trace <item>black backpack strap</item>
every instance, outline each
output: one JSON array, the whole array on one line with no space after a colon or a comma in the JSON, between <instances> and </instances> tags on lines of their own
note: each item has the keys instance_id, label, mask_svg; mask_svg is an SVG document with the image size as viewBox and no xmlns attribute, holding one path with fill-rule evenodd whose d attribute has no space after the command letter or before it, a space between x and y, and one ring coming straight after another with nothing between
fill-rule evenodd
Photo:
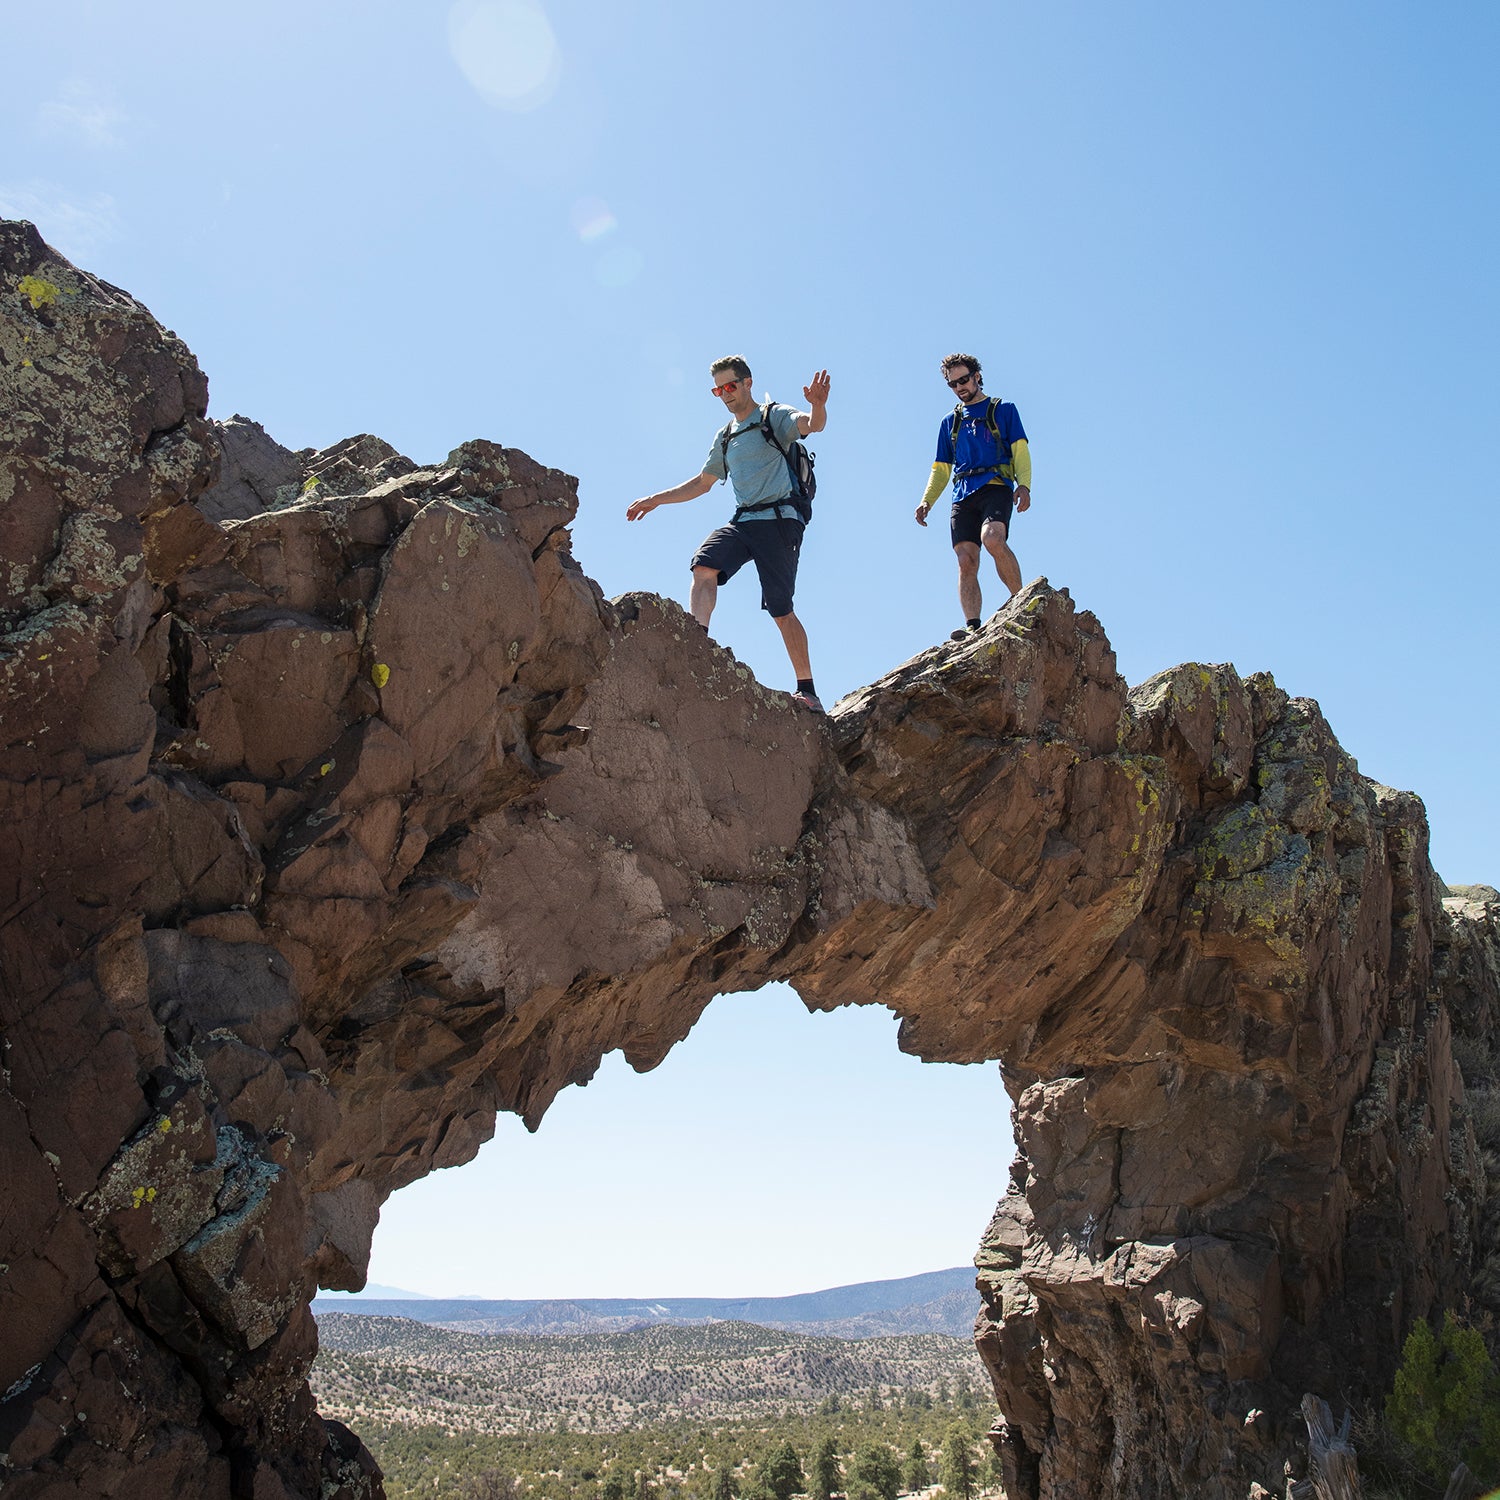
<instances>
[{"instance_id":1,"label":"black backpack strap","mask_svg":"<svg viewBox=\"0 0 1500 1500\"><path fill-rule=\"evenodd\" d=\"M733 431L735 425L733 419L722 428L721 450L727 471L727 455L729 444L733 438L753 430L761 429L764 437L785 457L785 451L776 440L770 426L769 415L773 408L773 403L767 402L760 409L760 422Z\"/></svg>"},{"instance_id":2,"label":"black backpack strap","mask_svg":"<svg viewBox=\"0 0 1500 1500\"><path fill-rule=\"evenodd\" d=\"M992 397L987 399L986 420L995 442L997 463L968 469L958 469L957 464L957 440L959 428L963 418L964 406L961 400L955 408L951 436L954 453L954 467L956 475L963 477L999 471L1007 460L1010 445L1003 437L995 414L1003 404L1002 399Z\"/></svg>"},{"instance_id":3,"label":"black backpack strap","mask_svg":"<svg viewBox=\"0 0 1500 1500\"><path fill-rule=\"evenodd\" d=\"M776 437L771 419L773 412L776 408L776 404L768 401L761 409L761 425L763 436L785 459L789 454Z\"/></svg>"}]
</instances>

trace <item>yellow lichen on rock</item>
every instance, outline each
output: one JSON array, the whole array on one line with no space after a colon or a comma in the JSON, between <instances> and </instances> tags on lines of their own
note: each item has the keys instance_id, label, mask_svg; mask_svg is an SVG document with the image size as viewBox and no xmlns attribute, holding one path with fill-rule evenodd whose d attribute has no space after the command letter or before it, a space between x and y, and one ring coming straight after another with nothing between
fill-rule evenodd
<instances>
[{"instance_id":1,"label":"yellow lichen on rock","mask_svg":"<svg viewBox=\"0 0 1500 1500\"><path fill-rule=\"evenodd\" d=\"M17 290L29 300L33 311L39 311L42 307L56 304L62 289L56 284L39 277L29 274L19 279Z\"/></svg>"}]
</instances>

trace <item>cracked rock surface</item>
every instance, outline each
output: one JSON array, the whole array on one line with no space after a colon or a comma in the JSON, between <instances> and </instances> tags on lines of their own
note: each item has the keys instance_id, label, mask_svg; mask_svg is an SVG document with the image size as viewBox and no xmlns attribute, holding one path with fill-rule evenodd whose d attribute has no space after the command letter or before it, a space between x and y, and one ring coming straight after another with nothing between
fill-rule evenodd
<instances>
[{"instance_id":1,"label":"cracked rock surface","mask_svg":"<svg viewBox=\"0 0 1500 1500\"><path fill-rule=\"evenodd\" d=\"M0 223L0 728L0 1488L6 1496L370 1500L382 1487L357 1436L317 1415L308 1389L314 1288L361 1286L381 1202L426 1171L471 1159L503 1108L536 1123L557 1093L619 1047L638 1070L658 1064L715 995L786 979L812 1008L880 1002L901 1015L901 1047L928 1059L999 1061L1014 1104L1018 1157L994 1162L997 1211L978 1253L977 1342L994 1379L1008 1494L1021 1497L1242 1497L1297 1452L1302 1392L1333 1400L1384 1386L1410 1319L1465 1297L1500 1314L1495 1193L1460 1074L1496 1084L1500 900L1485 886L1448 892L1430 868L1421 802L1366 781L1312 704L1223 666L1181 666L1129 691L1099 622L1043 581L1028 586L975 638L931 649L818 720L763 686L671 603L644 594L607 602L571 556L575 481L495 442L473 441L424 468L369 435L293 455L244 418L210 423L205 380L187 349L128 295L68 265L26 224Z\"/></svg>"}]
</instances>

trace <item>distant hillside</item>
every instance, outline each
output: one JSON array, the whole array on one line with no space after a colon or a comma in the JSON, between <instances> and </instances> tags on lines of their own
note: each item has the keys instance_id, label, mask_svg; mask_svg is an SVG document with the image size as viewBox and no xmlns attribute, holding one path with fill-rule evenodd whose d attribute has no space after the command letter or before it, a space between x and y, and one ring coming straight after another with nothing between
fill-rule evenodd
<instances>
[{"instance_id":1,"label":"distant hillside","mask_svg":"<svg viewBox=\"0 0 1500 1500\"><path fill-rule=\"evenodd\" d=\"M730 1320L697 1327L660 1325L626 1333L536 1336L458 1332L405 1319L337 1312L319 1318L321 1348L311 1378L321 1411L340 1420L500 1433L543 1430L562 1422L575 1429L602 1431L686 1418L714 1421L808 1411L832 1396L847 1397L868 1393L980 1391L987 1383L970 1341L931 1333L863 1340L808 1336Z\"/></svg>"},{"instance_id":2,"label":"distant hillside","mask_svg":"<svg viewBox=\"0 0 1500 1500\"><path fill-rule=\"evenodd\" d=\"M425 1299L418 1301L372 1297L317 1299L312 1310L319 1316L335 1311L404 1318L461 1331L548 1334L602 1334L658 1325L695 1325L734 1320L790 1331L848 1339L861 1339L912 1333L937 1333L968 1339L979 1304L972 1267L963 1267L890 1280L863 1283L778 1298L718 1298L503 1300Z\"/></svg>"}]
</instances>

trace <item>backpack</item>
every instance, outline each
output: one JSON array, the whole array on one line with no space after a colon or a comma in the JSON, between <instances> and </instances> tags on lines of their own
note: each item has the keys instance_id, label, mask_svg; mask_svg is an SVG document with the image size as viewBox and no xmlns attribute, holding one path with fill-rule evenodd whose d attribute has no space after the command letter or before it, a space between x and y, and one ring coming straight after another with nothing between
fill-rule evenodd
<instances>
[{"instance_id":1,"label":"backpack","mask_svg":"<svg viewBox=\"0 0 1500 1500\"><path fill-rule=\"evenodd\" d=\"M816 489L815 456L801 441L795 440L785 449L775 436L769 417L777 404L768 401L761 406L759 428L763 436L785 459L793 488L786 501L796 509L804 525L810 523ZM731 432L732 421L722 430L721 451L727 475L728 470L727 455L730 441L752 428L742 428L737 432ZM749 509L761 509L761 504ZM737 507L736 517L742 508Z\"/></svg>"},{"instance_id":2,"label":"backpack","mask_svg":"<svg viewBox=\"0 0 1500 1500\"><path fill-rule=\"evenodd\" d=\"M956 469L957 443L960 426L964 418L965 410L964 403L960 402L955 406L950 433L950 438L955 460L955 477L966 476L979 473L996 472L1011 460L1011 444L1001 435L995 412L1003 404L1000 398L988 398L985 415L990 431L995 440L998 459L998 464L961 470Z\"/></svg>"}]
</instances>

